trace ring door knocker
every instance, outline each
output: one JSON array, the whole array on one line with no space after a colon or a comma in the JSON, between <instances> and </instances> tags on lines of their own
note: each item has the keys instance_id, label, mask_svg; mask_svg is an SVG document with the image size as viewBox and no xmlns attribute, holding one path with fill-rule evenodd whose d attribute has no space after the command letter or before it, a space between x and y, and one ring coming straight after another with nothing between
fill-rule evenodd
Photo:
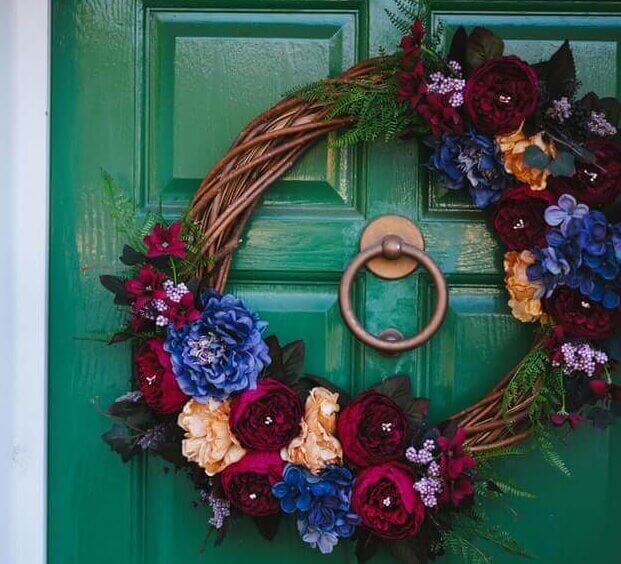
<instances>
[{"instance_id":1,"label":"ring door knocker","mask_svg":"<svg viewBox=\"0 0 621 564\"><path fill-rule=\"evenodd\" d=\"M418 227L407 218L397 215L383 215L372 221L364 230L360 239L360 252L351 262L343 273L339 290L339 303L344 322L357 339L385 354L395 354L416 348L431 338L441 325L445 317L448 303L448 291L444 276L436 263L424 250L424 239ZM420 264L429 272L436 290L436 304L431 318L426 326L416 335L406 338L395 328L384 329L376 336L366 331L355 315L350 298L352 283L359 269L365 266L371 272L382 279L393 280L402 278L413 272Z\"/></svg>"}]
</instances>

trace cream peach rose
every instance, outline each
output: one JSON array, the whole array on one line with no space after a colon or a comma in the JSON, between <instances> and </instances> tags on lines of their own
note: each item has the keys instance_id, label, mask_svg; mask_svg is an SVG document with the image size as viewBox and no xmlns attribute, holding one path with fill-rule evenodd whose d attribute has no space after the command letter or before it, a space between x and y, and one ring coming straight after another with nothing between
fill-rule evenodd
<instances>
[{"instance_id":1,"label":"cream peach rose","mask_svg":"<svg viewBox=\"0 0 621 564\"><path fill-rule=\"evenodd\" d=\"M538 320L543 314L541 299L544 293L544 287L542 283L529 281L526 273L527 267L535 263L535 257L530 251L526 250L521 252L513 251L507 252L504 257L505 283L510 296L508 304L516 318L524 322L530 322Z\"/></svg>"},{"instance_id":2,"label":"cream peach rose","mask_svg":"<svg viewBox=\"0 0 621 564\"><path fill-rule=\"evenodd\" d=\"M513 175L519 180L529 185L531 189L536 191L545 189L547 184L547 179L550 173L548 169L540 169L527 166L524 162L524 153L527 147L535 145L551 158L556 157L556 150L553 144L545 142L541 133L528 137L520 129L510 135L500 136L496 138L503 156L504 165L507 172Z\"/></svg>"},{"instance_id":3,"label":"cream peach rose","mask_svg":"<svg viewBox=\"0 0 621 564\"><path fill-rule=\"evenodd\" d=\"M305 404L305 411L301 426L301 433L291 441L288 447L282 448L281 455L284 460L307 467L312 473L318 473L329 464L337 464L342 462L342 450L340 442L334 435L336 427L336 414L339 410L338 399L338 393L333 393L322 387L315 387L310 391Z\"/></svg>"},{"instance_id":4,"label":"cream peach rose","mask_svg":"<svg viewBox=\"0 0 621 564\"><path fill-rule=\"evenodd\" d=\"M246 452L229 430L230 401L220 401L210 398L206 403L200 403L193 399L186 403L178 418L178 425L186 431L185 438L182 442L182 453L186 458L202 467L209 476L215 475L228 466L240 460Z\"/></svg>"}]
</instances>

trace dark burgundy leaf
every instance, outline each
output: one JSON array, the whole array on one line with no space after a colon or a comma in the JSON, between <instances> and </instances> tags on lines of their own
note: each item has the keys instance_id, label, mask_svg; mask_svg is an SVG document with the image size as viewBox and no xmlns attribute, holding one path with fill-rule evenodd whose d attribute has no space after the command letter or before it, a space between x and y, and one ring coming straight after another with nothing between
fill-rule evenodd
<instances>
[{"instance_id":1,"label":"dark burgundy leaf","mask_svg":"<svg viewBox=\"0 0 621 564\"><path fill-rule=\"evenodd\" d=\"M140 430L144 431L154 426L157 422L155 415L142 399L137 402L122 400L114 403L109 406L108 411L109 415L121 419L130 427L136 430Z\"/></svg>"},{"instance_id":2,"label":"dark burgundy leaf","mask_svg":"<svg viewBox=\"0 0 621 564\"><path fill-rule=\"evenodd\" d=\"M274 334L266 338L265 341L268 347L271 363L266 369L266 373L280 380L285 381L287 380L282 360L282 351L278 339Z\"/></svg>"},{"instance_id":3,"label":"dark burgundy leaf","mask_svg":"<svg viewBox=\"0 0 621 564\"><path fill-rule=\"evenodd\" d=\"M102 435L103 440L116 452L120 455L124 463L128 462L132 457L139 453L141 449L136 444L134 439L131 435L131 430L122 425L115 424L113 427Z\"/></svg>"},{"instance_id":4,"label":"dark burgundy leaf","mask_svg":"<svg viewBox=\"0 0 621 564\"><path fill-rule=\"evenodd\" d=\"M454 33L449 51L448 60L452 60L456 61L464 68L466 65L466 48L468 37L466 30L463 26L460 26Z\"/></svg>"},{"instance_id":5,"label":"dark burgundy leaf","mask_svg":"<svg viewBox=\"0 0 621 564\"><path fill-rule=\"evenodd\" d=\"M109 291L113 293L117 296L127 296L127 291L125 287L123 279L119 277L110 275L101 275L99 279L102 285Z\"/></svg>"},{"instance_id":6,"label":"dark burgundy leaf","mask_svg":"<svg viewBox=\"0 0 621 564\"><path fill-rule=\"evenodd\" d=\"M502 56L504 49L504 43L502 39L489 29L481 27L475 27L468 37L466 44L466 50L465 59L470 68L474 68L489 60Z\"/></svg>"},{"instance_id":7,"label":"dark burgundy leaf","mask_svg":"<svg viewBox=\"0 0 621 564\"><path fill-rule=\"evenodd\" d=\"M405 539L386 542L387 545L391 553L396 559L405 564L426 564L428 560L425 555L421 556L418 549L416 540L413 538L407 538Z\"/></svg>"},{"instance_id":8,"label":"dark burgundy leaf","mask_svg":"<svg viewBox=\"0 0 621 564\"><path fill-rule=\"evenodd\" d=\"M124 245L120 261L124 264L128 266L133 266L144 263L147 257L141 252L137 251L129 245Z\"/></svg>"},{"instance_id":9,"label":"dark burgundy leaf","mask_svg":"<svg viewBox=\"0 0 621 564\"><path fill-rule=\"evenodd\" d=\"M116 333L112 336L108 342L108 344L116 344L130 339L134 336L133 333L126 330L123 330Z\"/></svg>"},{"instance_id":10,"label":"dark burgundy leaf","mask_svg":"<svg viewBox=\"0 0 621 564\"><path fill-rule=\"evenodd\" d=\"M272 515L257 517L253 518L256 526L260 533L266 540L271 541L275 538L278 530L281 518L281 513L277 513Z\"/></svg>"},{"instance_id":11,"label":"dark burgundy leaf","mask_svg":"<svg viewBox=\"0 0 621 564\"><path fill-rule=\"evenodd\" d=\"M364 563L371 559L376 553L380 545L381 541L380 539L373 535L368 531L364 529L358 529L355 553L359 563Z\"/></svg>"},{"instance_id":12,"label":"dark burgundy leaf","mask_svg":"<svg viewBox=\"0 0 621 564\"><path fill-rule=\"evenodd\" d=\"M564 96L571 99L574 96L577 86L575 63L569 42L565 40L561 47L557 50L551 58L547 67L546 72L545 81L548 94L551 99L557 99Z\"/></svg>"},{"instance_id":13,"label":"dark burgundy leaf","mask_svg":"<svg viewBox=\"0 0 621 564\"><path fill-rule=\"evenodd\" d=\"M303 340L297 340L286 345L281 349L283 370L285 375L286 381L293 382L297 380L303 376L305 353L305 346Z\"/></svg>"}]
</instances>

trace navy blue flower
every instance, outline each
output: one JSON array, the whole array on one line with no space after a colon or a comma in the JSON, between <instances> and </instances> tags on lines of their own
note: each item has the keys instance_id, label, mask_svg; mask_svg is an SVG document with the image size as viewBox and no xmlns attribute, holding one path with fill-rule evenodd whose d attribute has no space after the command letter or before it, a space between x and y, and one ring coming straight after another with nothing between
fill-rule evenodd
<instances>
[{"instance_id":1,"label":"navy blue flower","mask_svg":"<svg viewBox=\"0 0 621 564\"><path fill-rule=\"evenodd\" d=\"M296 511L306 512L310 509L311 501L311 484L320 480L303 467L289 464L285 468L283 475L283 481L277 483L272 487L272 491L275 497L279 498L281 509L286 513L292 513Z\"/></svg>"},{"instance_id":2,"label":"navy blue flower","mask_svg":"<svg viewBox=\"0 0 621 564\"><path fill-rule=\"evenodd\" d=\"M606 252L606 243L608 232L608 223L604 214L599 211L591 211L582 218L582 229L579 234L578 239L580 245L588 255L597 256L603 256Z\"/></svg>"},{"instance_id":3,"label":"navy blue flower","mask_svg":"<svg viewBox=\"0 0 621 564\"><path fill-rule=\"evenodd\" d=\"M164 349L171 354L172 367L179 385L183 392L200 402L205 402L211 397L222 400L234 392L255 388L259 374L271 362L268 352L268 348L261 336L268 324L260 320L257 314L250 312L239 299L229 294L221 295L213 290L201 296L202 310L200 319L184 325L179 329L170 323Z\"/></svg>"},{"instance_id":4,"label":"navy blue flower","mask_svg":"<svg viewBox=\"0 0 621 564\"><path fill-rule=\"evenodd\" d=\"M474 204L479 208L484 208L498 200L502 192L512 184L512 179L506 172L501 157L499 148L494 139L479 133L471 128L463 135L444 135L441 140L431 139L427 143L435 149L428 163L428 167L437 171L440 183L447 188L453 190L458 190L468 187Z\"/></svg>"},{"instance_id":5,"label":"navy blue flower","mask_svg":"<svg viewBox=\"0 0 621 564\"><path fill-rule=\"evenodd\" d=\"M304 468L288 464L283 474L283 481L274 485L272 489L274 496L280 500L282 510L287 513L297 512L297 521L298 529L303 540L324 553L331 552L339 538L346 538L353 535L355 528L360 522L360 517L350 511L352 487L354 479L350 470L343 466L331 465L318 475L314 475Z\"/></svg>"}]
</instances>

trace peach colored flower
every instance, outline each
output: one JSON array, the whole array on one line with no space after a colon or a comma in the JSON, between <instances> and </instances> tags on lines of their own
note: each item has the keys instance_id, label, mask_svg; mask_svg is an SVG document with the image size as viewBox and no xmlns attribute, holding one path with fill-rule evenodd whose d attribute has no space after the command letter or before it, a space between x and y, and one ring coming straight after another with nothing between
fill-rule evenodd
<instances>
[{"instance_id":1,"label":"peach colored flower","mask_svg":"<svg viewBox=\"0 0 621 564\"><path fill-rule=\"evenodd\" d=\"M527 147L531 145L537 146L547 155L551 158L556 157L556 150L553 143L546 143L541 133L528 137L523 134L521 129L511 134L503 136L497 136L497 141L501 150L506 171L514 176L519 180L529 185L531 189L536 191L545 189L547 184L547 178L551 172L547 169L540 169L528 167L524 162L524 153Z\"/></svg>"},{"instance_id":2,"label":"peach colored flower","mask_svg":"<svg viewBox=\"0 0 621 564\"><path fill-rule=\"evenodd\" d=\"M524 322L532 322L538 320L542 315L542 309L541 298L544 293L544 287L542 283L529 281L526 272L527 267L535 263L535 257L530 251L526 250L521 252L509 251L504 256L505 283L511 298L508 303L514 317Z\"/></svg>"},{"instance_id":3,"label":"peach colored flower","mask_svg":"<svg viewBox=\"0 0 621 564\"><path fill-rule=\"evenodd\" d=\"M186 431L185 438L182 442L182 453L189 460L195 462L204 469L208 475L212 476L220 472L229 465L238 461L244 456L246 452L229 430L230 401L218 401L211 398L205 403L199 403L193 399L187 402L178 417L178 425Z\"/></svg>"},{"instance_id":4,"label":"peach colored flower","mask_svg":"<svg viewBox=\"0 0 621 564\"><path fill-rule=\"evenodd\" d=\"M338 393L333 393L322 387L315 387L310 392L305 405L305 413L301 425L301 432L298 437L294 438L287 447L281 450L281 455L284 460L307 467L312 473L317 473L329 464L342 462L342 450L340 442L334 435L336 424L336 414L340 408L338 404Z\"/></svg>"}]
</instances>

